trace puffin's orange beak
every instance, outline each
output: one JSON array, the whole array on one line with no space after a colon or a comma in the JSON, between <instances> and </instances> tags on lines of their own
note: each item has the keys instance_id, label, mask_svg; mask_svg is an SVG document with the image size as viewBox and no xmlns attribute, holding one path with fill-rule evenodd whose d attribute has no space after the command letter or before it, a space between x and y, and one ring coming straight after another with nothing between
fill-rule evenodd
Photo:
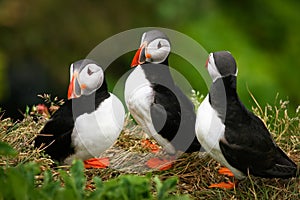
<instances>
[{"instance_id":1,"label":"puffin's orange beak","mask_svg":"<svg viewBox=\"0 0 300 200\"><path fill-rule=\"evenodd\" d=\"M71 74L71 79L68 89L68 99L77 98L81 96L81 89L82 89L78 82L77 77L78 77L78 73L79 72L75 71Z\"/></svg>"},{"instance_id":2,"label":"puffin's orange beak","mask_svg":"<svg viewBox=\"0 0 300 200\"><path fill-rule=\"evenodd\" d=\"M132 68L139 65L139 64L143 64L144 63L146 59L145 52L146 43L143 43L137 51L133 59L131 64L131 68Z\"/></svg>"},{"instance_id":3,"label":"puffin's orange beak","mask_svg":"<svg viewBox=\"0 0 300 200\"><path fill-rule=\"evenodd\" d=\"M208 57L205 64L205 68L208 68L209 59Z\"/></svg>"},{"instance_id":4,"label":"puffin's orange beak","mask_svg":"<svg viewBox=\"0 0 300 200\"><path fill-rule=\"evenodd\" d=\"M74 83L75 78L74 75L73 75L70 82L68 89L68 99L71 99L75 97L74 90L74 86L75 88Z\"/></svg>"}]
</instances>

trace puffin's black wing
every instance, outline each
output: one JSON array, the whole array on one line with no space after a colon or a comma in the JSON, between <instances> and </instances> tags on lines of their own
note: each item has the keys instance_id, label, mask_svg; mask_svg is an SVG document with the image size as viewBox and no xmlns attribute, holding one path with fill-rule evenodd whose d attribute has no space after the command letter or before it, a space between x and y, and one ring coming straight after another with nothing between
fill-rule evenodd
<instances>
[{"instance_id":1,"label":"puffin's black wing","mask_svg":"<svg viewBox=\"0 0 300 200\"><path fill-rule=\"evenodd\" d=\"M154 98L155 96L154 102L151 106L151 115L152 121L157 132L172 143L177 150L181 150L187 152L200 151L201 146L196 137L195 132L195 125L196 117L193 105L190 100L186 97L178 87L174 85L173 87L167 88L163 86L158 84L154 84L153 87L155 93Z\"/></svg>"},{"instance_id":2,"label":"puffin's black wing","mask_svg":"<svg viewBox=\"0 0 300 200\"><path fill-rule=\"evenodd\" d=\"M160 85L155 85L154 83L153 89L155 93L154 97L154 101L150 108L152 122L157 132L165 138L171 141L175 136L180 124L180 116L181 116L179 103L174 93L168 88L164 86Z\"/></svg>"},{"instance_id":3,"label":"puffin's black wing","mask_svg":"<svg viewBox=\"0 0 300 200\"><path fill-rule=\"evenodd\" d=\"M296 175L297 167L295 163L291 160L288 157L275 143L265 125L259 118L249 111L240 103L240 106L231 105L226 107L228 108L225 121L225 140L221 140L219 144L222 152L229 164L246 174L249 170L250 174L257 176L271 178L275 177L282 178L288 178Z\"/></svg>"},{"instance_id":4,"label":"puffin's black wing","mask_svg":"<svg viewBox=\"0 0 300 200\"><path fill-rule=\"evenodd\" d=\"M71 145L71 135L73 131L74 126L74 122L72 112L72 101L70 100L64 103L54 114L51 118L45 125L39 134L35 139L35 147L39 147L43 144L48 147L44 151L51 156L54 160L62 161L71 154L74 154L74 149Z\"/></svg>"},{"instance_id":5,"label":"puffin's black wing","mask_svg":"<svg viewBox=\"0 0 300 200\"><path fill-rule=\"evenodd\" d=\"M169 140L172 144L177 150L181 150L187 152L199 151L201 147L196 137L195 130L195 126L196 116L194 110L193 104L179 88L175 85L170 72L167 62L163 64L155 64L149 63L141 65L143 69L147 78L151 84L153 89L154 95L154 101L150 108L152 121L156 130L160 135Z\"/></svg>"},{"instance_id":6,"label":"puffin's black wing","mask_svg":"<svg viewBox=\"0 0 300 200\"><path fill-rule=\"evenodd\" d=\"M201 145L197 139L195 131L196 115L194 106L191 100L176 86L175 87L175 91L180 103L181 111L181 126L179 132L181 137L178 138L184 146L181 149L185 148L185 152L193 152L200 151L201 147ZM187 142L182 143L183 140ZM189 146L186 145L189 144Z\"/></svg>"}]
</instances>

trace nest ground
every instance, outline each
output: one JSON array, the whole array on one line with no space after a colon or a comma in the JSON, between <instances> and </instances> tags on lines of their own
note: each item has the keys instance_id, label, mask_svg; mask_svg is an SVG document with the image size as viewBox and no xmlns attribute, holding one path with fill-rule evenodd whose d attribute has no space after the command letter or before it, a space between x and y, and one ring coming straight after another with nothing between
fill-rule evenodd
<instances>
[{"instance_id":1,"label":"nest ground","mask_svg":"<svg viewBox=\"0 0 300 200\"><path fill-rule=\"evenodd\" d=\"M299 176L291 179L266 179L249 176L244 180L239 182L237 187L233 190L215 189L207 188L212 183L216 183L224 181L234 181L233 178L229 178L218 174L217 171L221 166L204 152L188 154L184 153L177 157L172 168L164 171L156 170L150 170L145 164L149 158L156 157L167 156L161 151L155 154L141 145L141 140L147 137L139 126L135 124L128 114L124 128L120 136L114 145L100 156L110 157L110 167L105 169L86 169L85 173L88 181L91 185L93 177L101 177L103 181L116 177L123 174L132 174L145 175L151 173L153 176L158 175L162 180L174 176L178 177L177 193L188 194L194 199L300 199L300 180ZM41 170L51 169L55 178L59 178L58 168L63 168L68 170L70 166L59 166L46 154L40 149L34 149L33 144L34 139L48 119L43 116L34 114L26 114L23 120L14 122L10 118L0 119L0 137L1 141L7 142L19 152L17 157L12 158L0 157L0 166L15 166L21 163L32 162L36 162L40 164ZM279 100L272 106L268 105L263 109L258 105L252 108L253 112L259 116L264 121L271 132L276 142L299 167L300 163L300 107L292 115L288 113L287 108L288 102ZM37 183L44 178L41 172L40 176L36 176Z\"/></svg>"}]
</instances>

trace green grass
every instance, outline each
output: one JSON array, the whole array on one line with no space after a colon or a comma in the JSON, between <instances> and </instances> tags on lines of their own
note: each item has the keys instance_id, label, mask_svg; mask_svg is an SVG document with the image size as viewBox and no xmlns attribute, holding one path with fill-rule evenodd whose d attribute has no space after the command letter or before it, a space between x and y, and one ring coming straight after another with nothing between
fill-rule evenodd
<instances>
[{"instance_id":1,"label":"green grass","mask_svg":"<svg viewBox=\"0 0 300 200\"><path fill-rule=\"evenodd\" d=\"M84 169L85 184L91 186L89 190L94 191L96 186L95 179L100 178L104 183L114 181L114 178L122 177L125 175L136 175L146 177L150 177L149 180L152 187L151 191L156 198L159 196L157 188L159 185L158 179L163 181L173 177L177 177L178 181L176 185L176 189L170 193L174 195L183 194L187 194L193 199L300 199L300 178L284 179L267 179L250 176L246 179L239 182L237 187L234 190L212 189L207 188L210 184L228 180L233 181L233 179L218 174L217 171L220 165L205 153L182 154L176 161L170 170L162 171L153 171L149 174L149 170L145 165L146 160L164 153L155 154L142 147L140 140L146 136L141 128L135 124L131 118L127 115L125 126L119 138L113 146L100 156L110 156L111 167L106 169ZM5 171L11 167L18 167L32 163L37 163L39 166L39 171L34 176L35 187L41 187L50 174L54 181L63 180L66 178L63 171L70 172L70 166L56 166L49 156L45 154L39 149L34 149L33 144L34 138L39 132L47 120L45 116L38 114L35 108L26 110L24 119L21 121L14 122L9 118L0 118L0 140L9 144L18 152L16 157L0 156L0 165ZM266 107L262 107L253 99L256 104L252 107L252 111L260 117L266 124L276 142L290 157L299 167L300 163L300 105L295 112L288 112L288 101L280 100L276 97L274 102ZM204 98L198 93L194 92L192 99L196 103ZM58 105L51 102L49 95L47 105L52 106ZM0 152L6 152L8 156L16 152L7 152L0 147Z\"/></svg>"}]
</instances>

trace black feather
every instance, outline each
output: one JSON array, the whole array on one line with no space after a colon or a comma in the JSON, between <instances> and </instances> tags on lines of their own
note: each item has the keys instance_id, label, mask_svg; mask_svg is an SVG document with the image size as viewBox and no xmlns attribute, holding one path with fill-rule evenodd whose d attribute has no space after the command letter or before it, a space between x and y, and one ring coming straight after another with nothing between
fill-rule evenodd
<instances>
[{"instance_id":1,"label":"black feather","mask_svg":"<svg viewBox=\"0 0 300 200\"><path fill-rule=\"evenodd\" d=\"M151 116L153 124L157 132L162 136L170 141L175 148L175 149L187 152L191 152L198 151L202 148L196 137L195 132L195 125L196 117L193 104L179 88L175 84L170 73L169 68L167 65L167 59L163 64L154 64L148 63L141 66L151 84L154 92L154 101L151 107Z\"/></svg>"}]
</instances>

